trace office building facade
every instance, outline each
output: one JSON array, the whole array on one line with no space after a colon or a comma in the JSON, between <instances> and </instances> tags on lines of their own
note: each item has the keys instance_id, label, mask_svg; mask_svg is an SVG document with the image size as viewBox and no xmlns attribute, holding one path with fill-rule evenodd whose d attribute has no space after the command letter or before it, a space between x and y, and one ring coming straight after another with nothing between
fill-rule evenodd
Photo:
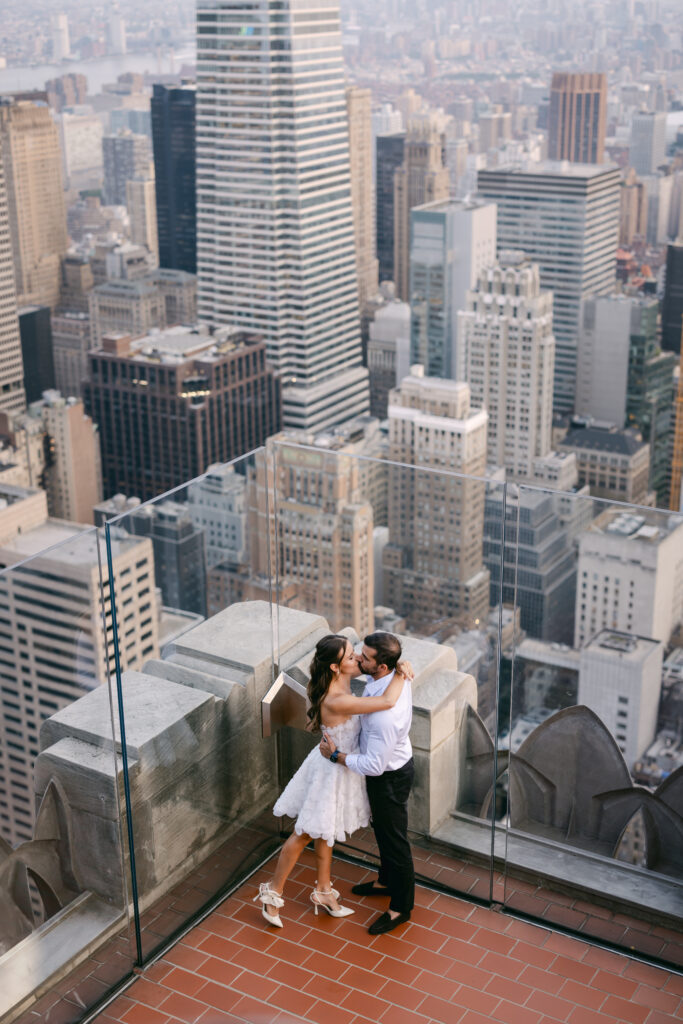
<instances>
[{"instance_id":1,"label":"office building facade","mask_svg":"<svg viewBox=\"0 0 683 1024\"><path fill-rule=\"evenodd\" d=\"M127 129L120 131L114 135L105 135L102 140L105 201L109 205L127 205L126 183L132 179L149 177L151 157L150 141L146 135L136 134Z\"/></svg>"},{"instance_id":2,"label":"office building facade","mask_svg":"<svg viewBox=\"0 0 683 1024\"><path fill-rule=\"evenodd\" d=\"M270 361L282 377L284 421L288 426L313 430L350 419L369 408L367 371L362 367L355 251L349 164L349 140L338 7L336 2L311 6L306 0L291 0L286 17L266 0L200 0L197 10L197 236L198 312L200 320L215 327L228 324L264 337ZM245 74L250 79L245 97Z\"/></svg>"},{"instance_id":3,"label":"office building facade","mask_svg":"<svg viewBox=\"0 0 683 1024\"><path fill-rule=\"evenodd\" d=\"M368 300L376 295L378 288L378 265L375 251L374 212L372 166L372 130L371 109L372 95L370 90L349 86L346 90L349 134L350 177L360 312L364 310Z\"/></svg>"},{"instance_id":4,"label":"office building facade","mask_svg":"<svg viewBox=\"0 0 683 1024\"><path fill-rule=\"evenodd\" d=\"M130 239L133 244L146 247L150 253L154 266L159 263L158 250L157 221L155 189L155 182L152 176L137 178L126 182L126 204L130 220Z\"/></svg>"},{"instance_id":5,"label":"office building facade","mask_svg":"<svg viewBox=\"0 0 683 1024\"><path fill-rule=\"evenodd\" d=\"M552 327L552 293L541 290L538 266L529 262L520 251L502 252L499 265L480 271L477 289L468 293L466 311L458 313L458 348L461 354L462 372L457 375L468 382L473 405L488 409L487 455L490 465L503 466L514 477L532 476L534 460L547 455L551 451L552 397L555 344Z\"/></svg>"},{"instance_id":6,"label":"office building facade","mask_svg":"<svg viewBox=\"0 0 683 1024\"><path fill-rule=\"evenodd\" d=\"M24 370L24 383L27 402L31 403L40 399L44 391L55 388L55 381L50 308L43 306L30 306L19 308L18 312Z\"/></svg>"},{"instance_id":7,"label":"office building facade","mask_svg":"<svg viewBox=\"0 0 683 1024\"><path fill-rule=\"evenodd\" d=\"M379 281L395 281L394 248L395 217L394 194L394 176L399 167L403 164L405 145L405 133L398 132L388 135L378 135L375 142L376 164L375 189L376 233L376 245L379 273Z\"/></svg>"},{"instance_id":8,"label":"office building facade","mask_svg":"<svg viewBox=\"0 0 683 1024\"><path fill-rule=\"evenodd\" d=\"M666 116L665 112L638 111L633 114L631 126L631 137L629 153L629 163L638 175L653 175L666 160Z\"/></svg>"},{"instance_id":9,"label":"office building facade","mask_svg":"<svg viewBox=\"0 0 683 1024\"><path fill-rule=\"evenodd\" d=\"M606 128L607 98L607 75L600 72L559 72L552 75L548 121L549 134L548 155L551 160L567 160L578 163L599 164L603 163Z\"/></svg>"},{"instance_id":10,"label":"office building facade","mask_svg":"<svg viewBox=\"0 0 683 1024\"><path fill-rule=\"evenodd\" d=\"M681 339L683 332L683 242L667 245L666 271L664 293L662 305L661 332L662 348L667 351L681 352Z\"/></svg>"},{"instance_id":11,"label":"office building facade","mask_svg":"<svg viewBox=\"0 0 683 1024\"><path fill-rule=\"evenodd\" d=\"M205 331L176 327L134 340L128 335L106 335L98 348L89 353L89 378L83 389L86 411L99 426L105 499L119 492L148 499L201 475L211 463L229 461L259 446L281 427L280 382L267 364L263 340L226 328L211 336Z\"/></svg>"},{"instance_id":12,"label":"office building facade","mask_svg":"<svg viewBox=\"0 0 683 1024\"><path fill-rule=\"evenodd\" d=\"M493 265L496 257L496 209L494 204L476 201L446 201L429 202L410 211L410 282L409 299L411 311L411 362L423 365L428 376L450 379L466 379L458 362L458 313L466 308L468 292L474 287L482 270Z\"/></svg>"},{"instance_id":13,"label":"office building facade","mask_svg":"<svg viewBox=\"0 0 683 1024\"><path fill-rule=\"evenodd\" d=\"M478 177L480 195L498 204L497 228L499 249L520 249L540 267L541 287L554 293L553 328L556 341L553 408L555 412L566 414L574 411L577 368L577 345L582 301L589 296L610 294L614 285L619 224L620 178L617 168L600 166L546 162L526 170L506 169L480 171Z\"/></svg>"},{"instance_id":14,"label":"office building facade","mask_svg":"<svg viewBox=\"0 0 683 1024\"><path fill-rule=\"evenodd\" d=\"M196 273L196 158L195 151L196 87L192 85L170 86L154 84L151 104L152 134L155 173L159 263L161 267Z\"/></svg>"}]
</instances>

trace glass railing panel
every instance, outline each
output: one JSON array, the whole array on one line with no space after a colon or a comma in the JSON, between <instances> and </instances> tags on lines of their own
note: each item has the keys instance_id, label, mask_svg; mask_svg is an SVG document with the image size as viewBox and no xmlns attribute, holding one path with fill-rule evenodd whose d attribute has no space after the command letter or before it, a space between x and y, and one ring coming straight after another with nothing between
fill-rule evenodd
<instances>
[{"instance_id":1,"label":"glass railing panel","mask_svg":"<svg viewBox=\"0 0 683 1024\"><path fill-rule=\"evenodd\" d=\"M334 442L309 445L279 440L269 446L274 499L272 507L276 588L276 651L285 669L290 660L283 651L296 627L295 611L311 637L291 672L305 685L315 641L326 632L347 631L357 648L374 629L397 633L415 670L412 740L416 773L409 813L417 872L445 885L489 899L492 893L491 859L496 812L495 778L498 645L512 643L513 607L501 607L500 541L503 527L504 485L496 477L475 478L437 468L419 467L335 450ZM281 784L285 785L319 737L307 735L296 725L280 731ZM370 829L356 833L343 845L346 853L372 860L378 855Z\"/></svg>"},{"instance_id":2,"label":"glass railing panel","mask_svg":"<svg viewBox=\"0 0 683 1024\"><path fill-rule=\"evenodd\" d=\"M513 908L662 959L681 962L683 947L670 941L683 919L683 752L676 701L683 607L683 516L666 511L607 502L584 495L508 485L507 502L509 548L505 562L513 571L519 626L511 656L500 672L511 679L510 720L500 724L498 746L511 760L504 787L507 802L507 830L505 902Z\"/></svg>"},{"instance_id":3,"label":"glass railing panel","mask_svg":"<svg viewBox=\"0 0 683 1024\"><path fill-rule=\"evenodd\" d=\"M277 789L277 753L274 739L262 737L261 701L273 682L273 652L266 482L262 472L263 458L258 453L229 464L212 466L204 476L145 504L116 499L102 514L115 513L106 524L107 555L116 561L120 545L135 545L136 554L129 575L114 569L119 682L126 739L132 844L130 853L140 916L140 940L144 960L261 860L277 844L278 824L271 812ZM129 663L129 652L141 652L134 666Z\"/></svg>"},{"instance_id":4,"label":"glass railing panel","mask_svg":"<svg viewBox=\"0 0 683 1024\"><path fill-rule=\"evenodd\" d=\"M105 547L96 529L48 518L42 492L19 493L16 487L6 497L0 555L0 1014L2 1021L29 1020L77 1022L132 970L136 954L130 923L130 889L121 818L121 762L115 751L114 712L110 682L114 654Z\"/></svg>"}]
</instances>

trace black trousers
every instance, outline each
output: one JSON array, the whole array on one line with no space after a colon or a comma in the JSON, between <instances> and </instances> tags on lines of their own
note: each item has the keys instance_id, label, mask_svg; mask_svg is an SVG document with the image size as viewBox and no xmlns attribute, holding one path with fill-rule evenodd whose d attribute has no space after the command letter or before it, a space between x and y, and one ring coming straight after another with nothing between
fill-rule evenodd
<instances>
[{"instance_id":1,"label":"black trousers","mask_svg":"<svg viewBox=\"0 0 683 1024\"><path fill-rule=\"evenodd\" d=\"M402 913L410 913L414 905L414 868L410 846L407 836L407 804L414 777L414 765L412 757L405 765L394 771L388 771L379 776L366 776L368 795L372 817L372 823L380 855L379 883L390 890L390 909Z\"/></svg>"}]
</instances>

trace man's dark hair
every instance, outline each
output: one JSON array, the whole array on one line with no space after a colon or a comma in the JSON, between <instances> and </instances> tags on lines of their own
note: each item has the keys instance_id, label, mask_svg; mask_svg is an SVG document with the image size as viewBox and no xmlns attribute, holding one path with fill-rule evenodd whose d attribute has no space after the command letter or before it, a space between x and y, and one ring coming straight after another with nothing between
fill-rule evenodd
<instances>
[{"instance_id":1,"label":"man's dark hair","mask_svg":"<svg viewBox=\"0 0 683 1024\"><path fill-rule=\"evenodd\" d=\"M365 637L364 642L368 647L373 649L376 653L376 659L377 665L384 664L390 672L395 669L397 664L401 657L402 650L401 645L397 637L390 633L382 631L377 631Z\"/></svg>"}]
</instances>

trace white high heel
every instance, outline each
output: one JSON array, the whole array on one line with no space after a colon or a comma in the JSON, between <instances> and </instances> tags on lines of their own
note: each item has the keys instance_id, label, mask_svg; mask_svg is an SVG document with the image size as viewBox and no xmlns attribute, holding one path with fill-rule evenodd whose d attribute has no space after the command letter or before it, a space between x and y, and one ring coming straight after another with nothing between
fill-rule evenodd
<instances>
[{"instance_id":1,"label":"white high heel","mask_svg":"<svg viewBox=\"0 0 683 1024\"><path fill-rule=\"evenodd\" d=\"M262 904L262 916L268 923L282 929L283 924L278 914L274 915L270 915L266 910L266 906L270 906L278 910L284 906L285 900L278 894L270 889L269 883L265 882L260 884L258 894L253 898L253 902L260 900Z\"/></svg>"},{"instance_id":2,"label":"white high heel","mask_svg":"<svg viewBox=\"0 0 683 1024\"><path fill-rule=\"evenodd\" d=\"M337 918L342 918L352 915L356 911L346 907L340 907L337 911L321 900L320 897L330 895L337 900L340 894L336 889L332 888L328 890L318 890L316 887L311 894L310 898L314 905L314 912L317 917L318 913L318 908L321 907L331 916Z\"/></svg>"}]
</instances>

